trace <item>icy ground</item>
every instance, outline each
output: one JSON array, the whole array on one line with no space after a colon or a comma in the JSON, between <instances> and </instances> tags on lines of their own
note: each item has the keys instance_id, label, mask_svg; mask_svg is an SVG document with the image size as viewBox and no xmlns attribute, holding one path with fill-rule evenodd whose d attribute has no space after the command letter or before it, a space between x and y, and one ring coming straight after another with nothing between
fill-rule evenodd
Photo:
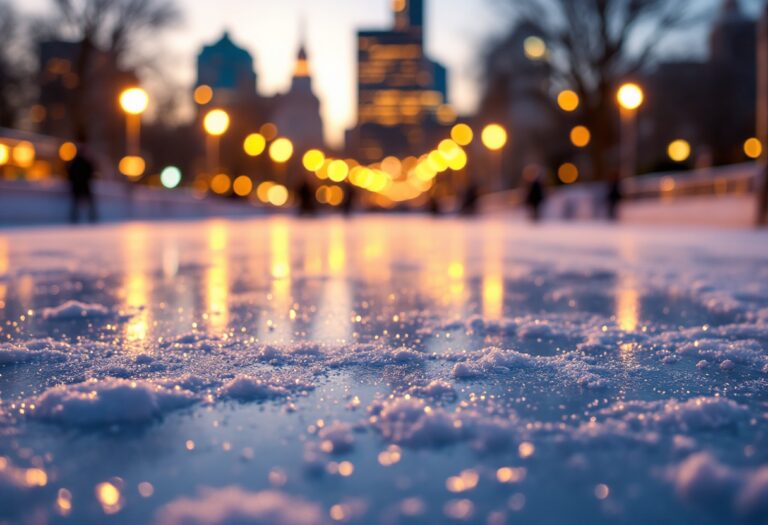
<instances>
[{"instance_id":1,"label":"icy ground","mask_svg":"<svg viewBox=\"0 0 768 525\"><path fill-rule=\"evenodd\" d=\"M360 218L349 224L333 219L311 222L271 219L242 222L134 224L86 229L11 230L0 233L0 524L309 524L534 523L539 524L768 523L768 236L762 232L546 226L406 218Z\"/></svg>"}]
</instances>

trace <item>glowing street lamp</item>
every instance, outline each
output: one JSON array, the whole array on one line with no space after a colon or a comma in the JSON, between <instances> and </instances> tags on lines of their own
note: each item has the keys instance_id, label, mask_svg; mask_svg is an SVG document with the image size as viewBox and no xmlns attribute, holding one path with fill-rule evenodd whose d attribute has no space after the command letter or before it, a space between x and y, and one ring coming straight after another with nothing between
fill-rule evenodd
<instances>
[{"instance_id":1,"label":"glowing street lamp","mask_svg":"<svg viewBox=\"0 0 768 525\"><path fill-rule=\"evenodd\" d=\"M228 113L221 109L215 109L208 112L203 119L203 127L207 135L207 149L208 172L210 176L218 171L219 165L219 149L220 137L226 133L230 125L230 118Z\"/></svg>"},{"instance_id":2,"label":"glowing street lamp","mask_svg":"<svg viewBox=\"0 0 768 525\"><path fill-rule=\"evenodd\" d=\"M133 87L125 90L120 94L119 101L120 105L126 116L126 151L128 156L140 156L140 138L141 116L146 110L149 104L149 97L146 91L139 87Z\"/></svg>"},{"instance_id":3,"label":"glowing street lamp","mask_svg":"<svg viewBox=\"0 0 768 525\"><path fill-rule=\"evenodd\" d=\"M643 90L639 85L632 83L626 83L621 86L617 92L617 99L620 109L622 125L621 142L622 159L621 166L621 178L628 178L635 175L636 167L637 141L637 113L644 101L645 96Z\"/></svg>"},{"instance_id":4,"label":"glowing street lamp","mask_svg":"<svg viewBox=\"0 0 768 525\"><path fill-rule=\"evenodd\" d=\"M492 168L488 175L488 181L490 187L491 180L490 178L495 176L498 184L502 179L502 151L508 142L508 134L505 128L498 124L489 124L481 131L481 140L484 146L488 149L491 154L492 164Z\"/></svg>"}]
</instances>

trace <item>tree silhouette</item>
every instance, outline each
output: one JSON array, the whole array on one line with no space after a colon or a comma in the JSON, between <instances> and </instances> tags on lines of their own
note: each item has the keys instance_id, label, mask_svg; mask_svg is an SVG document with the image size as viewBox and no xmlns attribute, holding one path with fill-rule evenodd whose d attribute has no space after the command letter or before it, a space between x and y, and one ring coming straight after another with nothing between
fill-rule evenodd
<instances>
[{"instance_id":1,"label":"tree silhouette","mask_svg":"<svg viewBox=\"0 0 768 525\"><path fill-rule=\"evenodd\" d=\"M75 133L80 140L87 140L88 86L93 80L95 58L98 53L106 53L115 65L131 65L132 54L144 38L172 25L180 19L180 14L173 0L52 0L55 11L48 21L48 35L77 42L81 45L73 71L80 80L74 93L72 110L74 119Z\"/></svg>"},{"instance_id":2,"label":"tree silhouette","mask_svg":"<svg viewBox=\"0 0 768 525\"><path fill-rule=\"evenodd\" d=\"M607 180L611 174L607 156L616 141L616 111L615 94L620 82L643 69L654 57L659 45L670 32L699 19L703 11L694 12L691 7L702 4L693 0L505 0L519 22L533 24L540 28L547 46L553 85L574 90L581 99L580 116L591 131L590 158L595 177L599 180Z\"/></svg>"},{"instance_id":3,"label":"tree silhouette","mask_svg":"<svg viewBox=\"0 0 768 525\"><path fill-rule=\"evenodd\" d=\"M0 35L3 35L3 44L0 48L0 127L13 127L16 123L18 112L22 105L24 96L24 87L27 76L27 72L19 57L18 38L19 18L8 2L0 1Z\"/></svg>"}]
</instances>

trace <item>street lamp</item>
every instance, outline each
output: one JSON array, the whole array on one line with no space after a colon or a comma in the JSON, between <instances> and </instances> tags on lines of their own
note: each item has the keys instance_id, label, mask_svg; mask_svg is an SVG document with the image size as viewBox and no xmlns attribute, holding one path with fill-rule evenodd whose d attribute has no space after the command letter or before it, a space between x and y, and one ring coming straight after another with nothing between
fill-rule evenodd
<instances>
[{"instance_id":1,"label":"street lamp","mask_svg":"<svg viewBox=\"0 0 768 525\"><path fill-rule=\"evenodd\" d=\"M138 87L135 87L124 90L119 97L119 102L122 109L126 115L126 137L127 145L126 150L128 156L140 156L140 135L141 117L148 107L149 101L149 97L147 93L144 89Z\"/></svg>"},{"instance_id":2,"label":"street lamp","mask_svg":"<svg viewBox=\"0 0 768 525\"><path fill-rule=\"evenodd\" d=\"M498 124L490 124L483 129L481 135L481 140L484 146L490 151L493 165L492 169L493 173L488 176L497 176L497 182L502 181L502 156L501 152L508 142L508 134L505 128ZM488 179L489 187L491 181Z\"/></svg>"},{"instance_id":3,"label":"street lamp","mask_svg":"<svg viewBox=\"0 0 768 525\"><path fill-rule=\"evenodd\" d=\"M621 86L617 93L617 99L620 109L622 126L621 141L621 178L628 178L634 176L636 169L637 137L637 112L642 105L645 97L642 88L636 84L632 83L626 83Z\"/></svg>"},{"instance_id":4,"label":"street lamp","mask_svg":"<svg viewBox=\"0 0 768 525\"><path fill-rule=\"evenodd\" d=\"M215 109L208 112L203 119L203 125L204 129L207 134L207 152L208 174L213 175L218 171L219 165L219 147L220 137L226 133L230 125L230 118L227 112L221 109Z\"/></svg>"}]
</instances>

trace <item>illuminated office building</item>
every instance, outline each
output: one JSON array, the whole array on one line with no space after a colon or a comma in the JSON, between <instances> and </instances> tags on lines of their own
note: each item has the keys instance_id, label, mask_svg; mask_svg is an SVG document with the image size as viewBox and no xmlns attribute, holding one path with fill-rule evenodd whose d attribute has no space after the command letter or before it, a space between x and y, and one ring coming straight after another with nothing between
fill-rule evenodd
<instances>
[{"instance_id":1,"label":"illuminated office building","mask_svg":"<svg viewBox=\"0 0 768 525\"><path fill-rule=\"evenodd\" d=\"M427 58L424 47L425 27L425 0L394 0L394 27L390 30L363 30L358 33L358 123L356 128L348 132L348 149L370 161L380 160L383 155L415 154L431 146L431 141L443 126L452 123L454 113L447 105L447 73L445 67Z\"/></svg>"}]
</instances>

